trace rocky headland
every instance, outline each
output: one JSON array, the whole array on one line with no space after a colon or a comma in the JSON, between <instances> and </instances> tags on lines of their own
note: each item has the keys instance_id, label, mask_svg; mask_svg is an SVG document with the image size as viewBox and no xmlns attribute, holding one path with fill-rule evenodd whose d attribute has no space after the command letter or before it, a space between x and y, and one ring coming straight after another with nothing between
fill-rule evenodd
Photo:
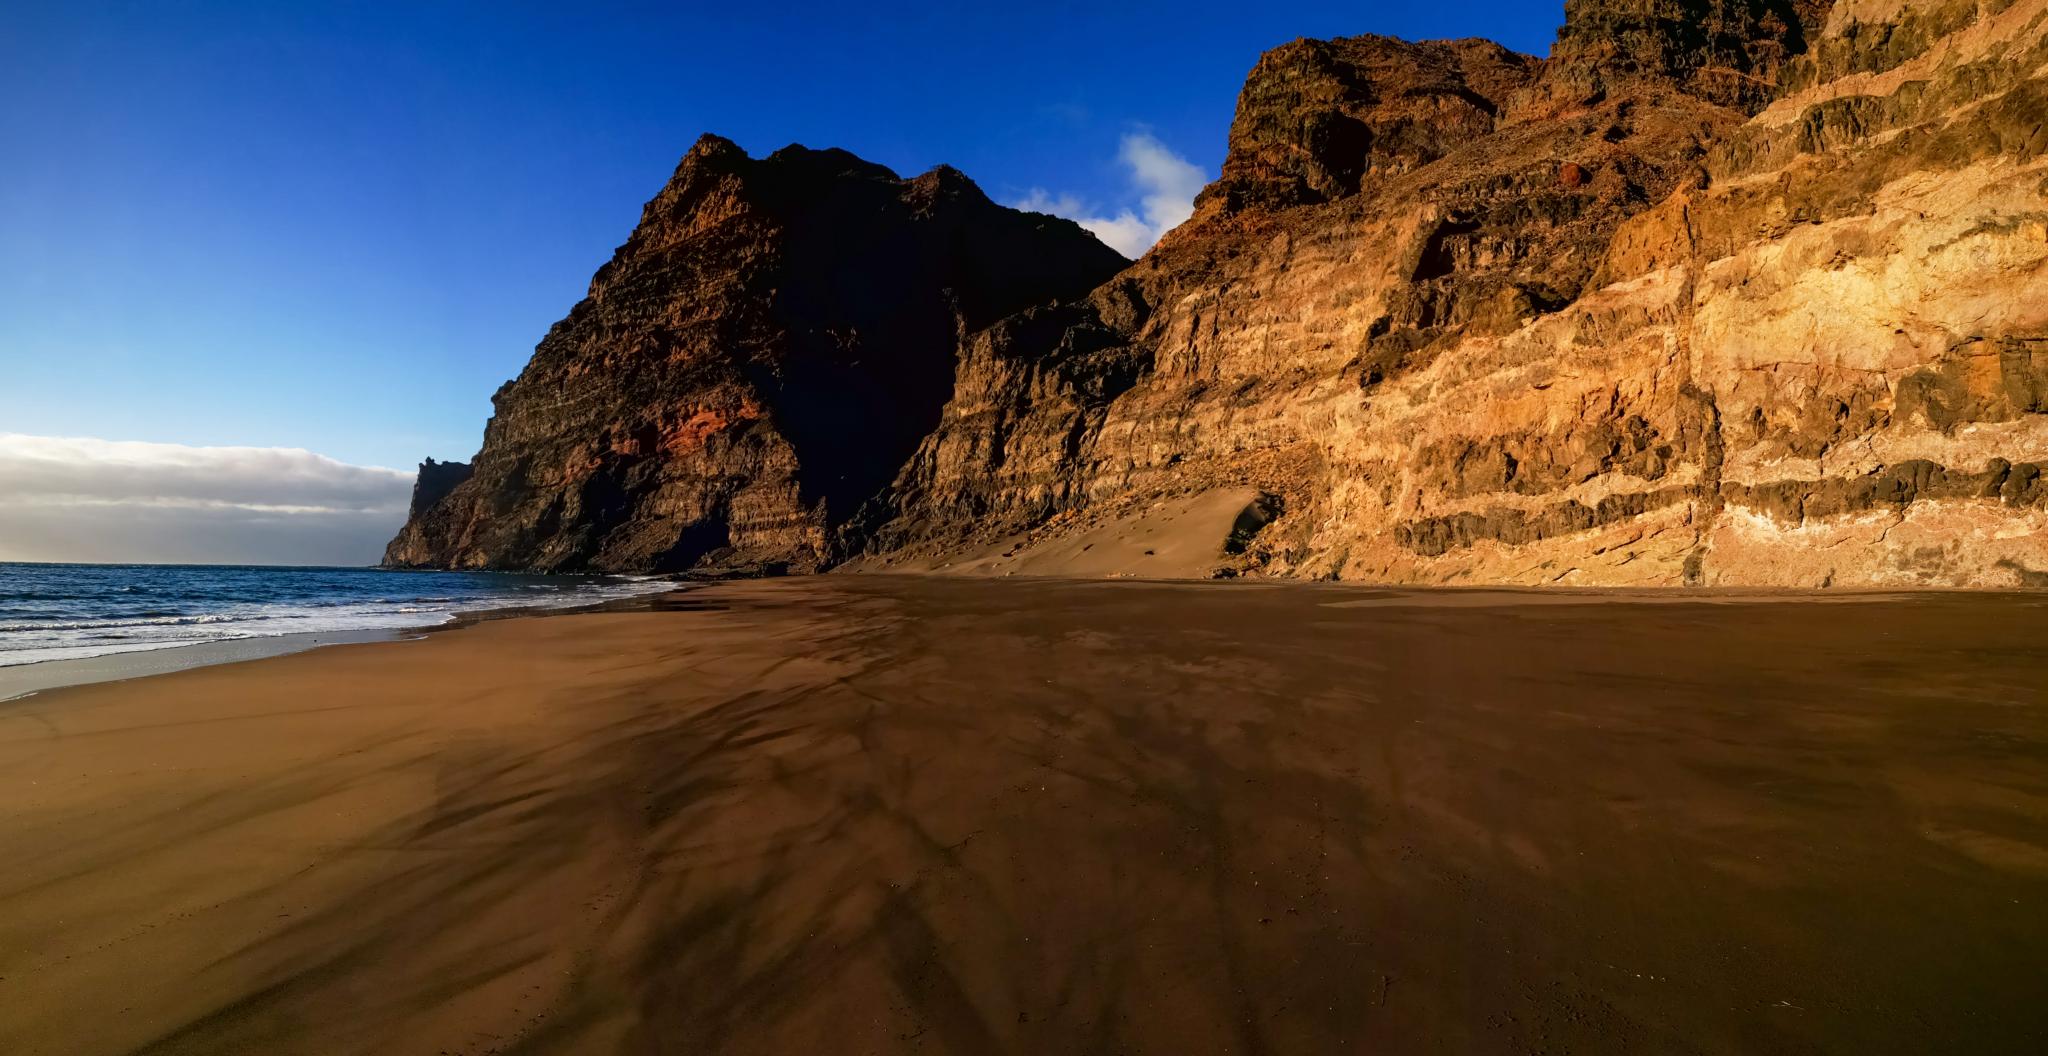
<instances>
[{"instance_id":1,"label":"rocky headland","mask_svg":"<svg viewBox=\"0 0 2048 1056\"><path fill-rule=\"evenodd\" d=\"M1375 36L1289 43L1262 56L1242 91L1223 169L1189 221L1130 264L1066 221L1002 208L949 168L907 180L841 152L790 148L758 161L710 136L693 148L630 239L497 401L473 474L416 510L386 558L401 566L632 570L922 569L1204 576L1240 574L1450 584L2021 587L2048 581L2048 0L1573 0L1548 59L1477 41L1410 43Z\"/></svg>"},{"instance_id":2,"label":"rocky headland","mask_svg":"<svg viewBox=\"0 0 2048 1056\"><path fill-rule=\"evenodd\" d=\"M1129 263L1072 222L999 207L956 170L942 167L909 180L843 151L789 147L757 161L726 140L708 134L691 148L628 240L593 278L587 297L551 329L522 374L493 397L496 411L468 476L421 510L420 502L450 478L423 472L412 517L387 552L387 564L406 566L628 571L815 571L833 562L838 531L860 506L885 488L939 418L951 389L954 351L965 336L1035 304L1084 294Z\"/></svg>"}]
</instances>

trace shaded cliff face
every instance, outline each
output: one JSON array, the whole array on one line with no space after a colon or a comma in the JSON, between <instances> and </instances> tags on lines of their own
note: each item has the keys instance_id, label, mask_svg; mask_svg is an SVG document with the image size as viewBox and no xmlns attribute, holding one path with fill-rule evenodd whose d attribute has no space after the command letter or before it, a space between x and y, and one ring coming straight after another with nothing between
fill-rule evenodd
<instances>
[{"instance_id":1,"label":"shaded cliff face","mask_svg":"<svg viewBox=\"0 0 2048 1056\"><path fill-rule=\"evenodd\" d=\"M469 464L458 462L440 462L428 457L419 466L409 506L409 519L417 519L437 505L471 476L473 469Z\"/></svg>"},{"instance_id":2,"label":"shaded cliff face","mask_svg":"<svg viewBox=\"0 0 2048 1056\"><path fill-rule=\"evenodd\" d=\"M944 167L908 181L842 151L789 148L757 161L723 139L705 137L685 156L668 185L647 205L632 237L593 278L588 297L552 328L521 375L493 397L496 410L470 476L449 490L423 476L416 500L444 490L415 514L386 552L387 565L471 568L679 570L707 565L812 570L832 560L836 526L888 483L933 424L950 392L959 337L1028 306L1084 293L1128 263L1073 223L997 207L960 173Z\"/></svg>"},{"instance_id":3,"label":"shaded cliff face","mask_svg":"<svg viewBox=\"0 0 2048 1056\"><path fill-rule=\"evenodd\" d=\"M1224 171L1189 224L1085 300L1011 317L966 342L954 397L870 526L874 563L903 565L1000 544L1019 557L1177 497L1249 489L1280 514L1249 539L1215 550L1224 569L1400 582L2003 586L2048 584L2048 238L2048 131L2048 2L1574 0L1553 59L1539 62L1478 42L1414 45L1378 38L1289 44L1261 60L1243 92Z\"/></svg>"}]
</instances>

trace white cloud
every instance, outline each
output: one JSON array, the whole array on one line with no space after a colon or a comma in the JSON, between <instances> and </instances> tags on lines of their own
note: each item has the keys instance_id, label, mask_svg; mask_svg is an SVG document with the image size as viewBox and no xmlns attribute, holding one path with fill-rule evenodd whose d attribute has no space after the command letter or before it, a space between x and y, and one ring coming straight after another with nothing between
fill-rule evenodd
<instances>
[{"instance_id":1,"label":"white cloud","mask_svg":"<svg viewBox=\"0 0 2048 1056\"><path fill-rule=\"evenodd\" d=\"M0 560L370 564L403 521L410 496L412 475L392 469L351 465L297 448L213 447L0 433Z\"/></svg>"},{"instance_id":2,"label":"white cloud","mask_svg":"<svg viewBox=\"0 0 2048 1056\"><path fill-rule=\"evenodd\" d=\"M1139 203L1135 210L1126 206L1109 215L1088 206L1071 193L1054 194L1035 187L1022 199L1011 204L1016 208L1070 218L1125 256L1139 257L1169 231L1192 216L1194 198L1208 182L1204 170L1175 153L1149 133L1135 132L1124 135L1118 155Z\"/></svg>"}]
</instances>

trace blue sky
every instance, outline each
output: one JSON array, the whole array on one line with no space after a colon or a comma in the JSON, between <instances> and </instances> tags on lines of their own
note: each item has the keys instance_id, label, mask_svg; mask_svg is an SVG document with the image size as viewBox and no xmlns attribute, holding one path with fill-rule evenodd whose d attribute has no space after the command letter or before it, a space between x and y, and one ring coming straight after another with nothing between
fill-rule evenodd
<instances>
[{"instance_id":1,"label":"blue sky","mask_svg":"<svg viewBox=\"0 0 2048 1056\"><path fill-rule=\"evenodd\" d=\"M1212 177L1221 160L1236 91L1261 50L1291 39L1376 32L1412 38L1482 35L1541 54L1561 20L1562 3L1239 3L970 5L758 4L365 4L178 2L14 5L0 43L0 144L0 432L178 444L305 448L347 463L408 468L421 457L466 458L477 448L491 392L517 372L548 325L568 310L699 132L718 131L757 154L791 142L844 147L910 175L944 161L964 170L1000 201L1060 200L1105 219L1146 208L1127 162L1133 133Z\"/></svg>"}]
</instances>

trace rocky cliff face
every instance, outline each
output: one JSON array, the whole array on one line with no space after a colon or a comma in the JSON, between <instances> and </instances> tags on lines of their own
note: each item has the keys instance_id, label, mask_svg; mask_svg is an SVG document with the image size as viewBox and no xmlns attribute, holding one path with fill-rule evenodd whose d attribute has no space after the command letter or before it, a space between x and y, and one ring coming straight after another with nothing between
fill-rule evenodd
<instances>
[{"instance_id":1,"label":"rocky cliff face","mask_svg":"<svg viewBox=\"0 0 2048 1056\"><path fill-rule=\"evenodd\" d=\"M1000 539L1016 557L1177 496L1251 487L1281 513L1233 557L1219 546L1217 565L1289 575L1423 583L2016 586L2048 580L2048 304L2044 140L2048 140L2048 3L1585 1L1571 3L1554 58L1540 63L1479 42L1413 45L1377 38L1293 43L1262 58L1243 92L1224 171L1188 225L1081 303L1024 312L970 339L944 420L907 467L869 543L883 565L971 551Z\"/></svg>"},{"instance_id":2,"label":"rocky cliff face","mask_svg":"<svg viewBox=\"0 0 2048 1056\"><path fill-rule=\"evenodd\" d=\"M472 475L473 469L470 464L458 462L440 462L429 458L420 463L409 506L409 520L416 520L437 505Z\"/></svg>"},{"instance_id":3,"label":"rocky cliff face","mask_svg":"<svg viewBox=\"0 0 2048 1056\"><path fill-rule=\"evenodd\" d=\"M1262 57L1244 87L1221 176L1160 247L1088 292L1061 283L950 317L958 359L921 361L914 413L838 492L803 491L779 437L856 434L814 401L717 403L718 424L774 418L773 443L697 457L663 438L701 406L641 400L640 358L632 327L584 325L605 311L606 273L501 404L477 475L393 544L399 560L670 568L704 546L660 549L674 524L715 523L755 552L801 554L804 568L859 550L867 567L1114 568L1102 553L1129 526L1165 540L1176 511L1210 511L1203 560L1171 566L1147 543L1145 569L1430 583L2048 587L2048 0L1571 0L1552 58L1539 60L1478 41L1414 44L1376 37L1294 42ZM781 325L676 262L646 271L636 296L713 334ZM576 422L653 422L648 439L581 426L523 409L596 384L619 398ZM533 546L408 544L423 523L433 540L496 540L504 509ZM623 508L665 528L621 535L592 513ZM754 230L733 227L717 258L745 260ZM569 503L537 507L517 495L570 494ZM885 488L887 452L909 456ZM538 481L502 499L503 479ZM605 482L595 502L576 472ZM734 481L721 492L678 481Z\"/></svg>"},{"instance_id":4,"label":"rocky cliff face","mask_svg":"<svg viewBox=\"0 0 2048 1056\"><path fill-rule=\"evenodd\" d=\"M588 297L551 330L520 377L501 390L472 473L451 489L424 467L412 517L385 555L388 565L556 570L815 569L832 560L836 526L884 487L935 422L951 389L955 351L961 336L1027 306L1083 293L1128 263L1070 222L998 207L955 170L940 168L908 181L842 151L789 148L757 161L725 140L707 136L690 150L629 239L593 279Z\"/></svg>"}]
</instances>

